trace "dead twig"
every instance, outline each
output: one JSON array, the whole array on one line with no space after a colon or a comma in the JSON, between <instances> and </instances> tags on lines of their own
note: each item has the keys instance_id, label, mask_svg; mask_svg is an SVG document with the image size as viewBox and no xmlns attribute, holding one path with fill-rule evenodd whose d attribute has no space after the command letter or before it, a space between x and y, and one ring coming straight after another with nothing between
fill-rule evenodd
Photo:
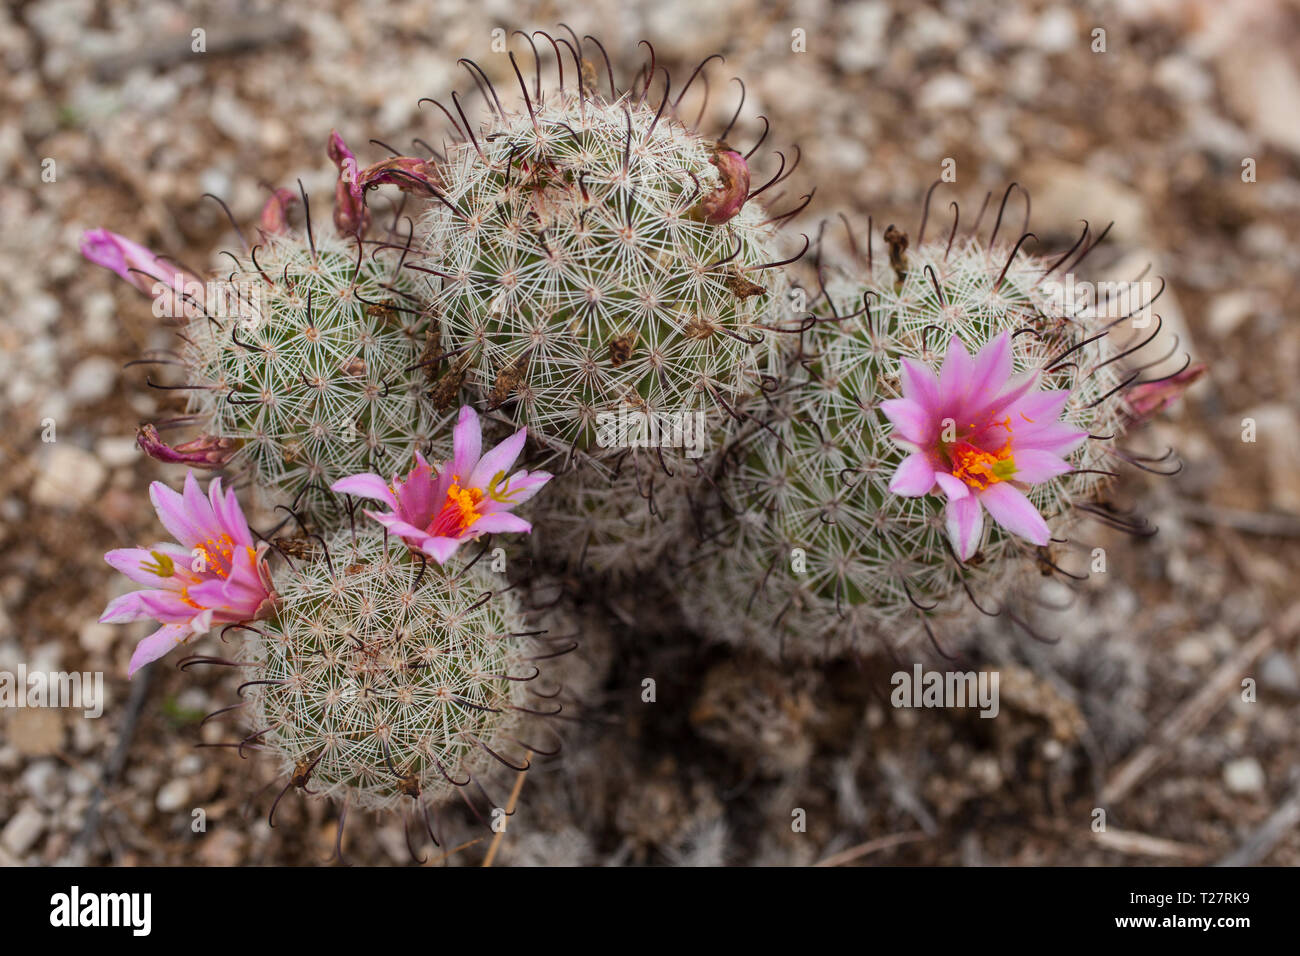
<instances>
[{"instance_id":1,"label":"dead twig","mask_svg":"<svg viewBox=\"0 0 1300 956\"><path fill-rule=\"evenodd\" d=\"M1300 785L1297 785L1277 809L1255 830L1248 836L1241 846L1218 861L1215 866L1249 866L1263 861L1287 834L1300 823Z\"/></svg>"},{"instance_id":2,"label":"dead twig","mask_svg":"<svg viewBox=\"0 0 1300 956\"><path fill-rule=\"evenodd\" d=\"M1116 769L1102 791L1101 802L1106 805L1121 800L1158 765L1165 759L1176 744L1199 731L1239 687L1238 682L1241 675L1251 664L1277 643L1288 640L1300 627L1300 602L1291 606L1275 624L1265 627L1221 664L1199 692L1175 711L1139 750Z\"/></svg>"},{"instance_id":3,"label":"dead twig","mask_svg":"<svg viewBox=\"0 0 1300 956\"><path fill-rule=\"evenodd\" d=\"M527 773L526 769L517 774L516 780L505 809L505 814L502 820L501 829L496 832L482 865L484 867L491 867L493 863L502 839L505 833L510 815L514 812Z\"/></svg>"},{"instance_id":4,"label":"dead twig","mask_svg":"<svg viewBox=\"0 0 1300 956\"><path fill-rule=\"evenodd\" d=\"M1192 865L1202 863L1207 859L1209 851L1205 848L1131 831L1109 829L1092 834L1094 841L1106 849L1116 851L1127 855L1176 860Z\"/></svg>"},{"instance_id":5,"label":"dead twig","mask_svg":"<svg viewBox=\"0 0 1300 956\"><path fill-rule=\"evenodd\" d=\"M833 867L845 864L885 849L927 839L929 835L919 830L887 835L866 842L832 855L815 864L816 867Z\"/></svg>"}]
</instances>

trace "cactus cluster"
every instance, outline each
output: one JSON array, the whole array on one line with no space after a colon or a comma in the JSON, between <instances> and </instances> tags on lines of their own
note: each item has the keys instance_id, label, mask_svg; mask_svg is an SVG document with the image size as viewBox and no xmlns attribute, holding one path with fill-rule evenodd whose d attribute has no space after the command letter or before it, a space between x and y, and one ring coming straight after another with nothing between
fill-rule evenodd
<instances>
[{"instance_id":1,"label":"cactus cluster","mask_svg":"<svg viewBox=\"0 0 1300 956\"><path fill-rule=\"evenodd\" d=\"M215 296L198 302L143 248L106 233L88 255L147 292L155 279L186 315L178 353L198 439L170 448L149 428L140 441L156 458L247 475L261 502L287 507L306 533L292 540L251 532L230 492L155 492L160 518L180 544L111 552L110 564L157 589L116 600L112 620L155 615L164 624L134 668L220 623L243 632L250 734L238 745L271 751L292 787L363 809L432 808L496 767L527 767L532 718L598 695L612 649L558 663L589 628L591 607L525 614L515 593L658 573L702 638L744 646L743 655L817 660L907 644L966 613L1007 611L1026 562L1053 569L1065 534L1112 473L1113 441L1135 416L1108 321L1062 313L1042 285L1052 271L1079 263L1028 255L1018 242L962 236L917 244L890 226L887 257L867 255L817 278L820 292L806 315L790 308L794 282L778 228L793 213L770 215L759 198L789 174L785 160L766 186L751 187L748 155L686 123L651 60L629 90L600 93L574 36L575 83L545 91L516 70L522 96L509 106L476 67L485 113L474 122L455 97L454 139L429 160L396 156L362 169L337 133L328 150L339 172L333 234L290 230L281 193L264 210L262 237L226 281L238 309L217 314ZM409 236L368 239L367 187L394 184L420 197ZM485 535L532 531L532 579L455 554L461 544ZM485 454L481 422L518 431ZM185 572L186 550L197 544L221 560ZM718 709L734 708L730 673L715 688ZM576 684L570 696L532 683L539 676ZM557 473L512 470L520 455Z\"/></svg>"},{"instance_id":2,"label":"cactus cluster","mask_svg":"<svg viewBox=\"0 0 1300 956\"><path fill-rule=\"evenodd\" d=\"M1122 379L1100 322L1060 315L1041 285L1052 262L966 236L952 246L942 240L927 243L896 261L860 262L829 280L813 311L809 328L781 383L746 409L753 421L731 443L718 485L712 555L688 561L695 583L682 589L684 606L695 627L713 638L755 645L775 655L819 659L885 644L897 648L931 631L939 620L959 618L974 605L995 614L1027 560L1049 559L1047 554L989 521L973 556L961 560L947 538L944 501L936 494L908 498L891 490L891 481L907 455L880 404L899 395L902 360L936 367L955 336L973 352L1009 332L1015 373L1038 371L1041 387L1071 391L1061 421L1100 439L1115 439L1124 429L1123 400L1115 394ZM1077 503L1092 501L1109 472L1107 443L1089 439L1068 456L1073 469L1027 489L1030 502L1055 528L1058 544Z\"/></svg>"}]
</instances>

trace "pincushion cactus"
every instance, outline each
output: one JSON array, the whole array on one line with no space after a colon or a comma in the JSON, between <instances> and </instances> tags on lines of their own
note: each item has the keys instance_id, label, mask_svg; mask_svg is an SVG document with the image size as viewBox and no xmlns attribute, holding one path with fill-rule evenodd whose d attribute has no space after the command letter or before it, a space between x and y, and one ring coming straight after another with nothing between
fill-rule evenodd
<instances>
[{"instance_id":1,"label":"pincushion cactus","mask_svg":"<svg viewBox=\"0 0 1300 956\"><path fill-rule=\"evenodd\" d=\"M780 337L775 330L787 287L777 229L786 216L764 211L760 196L791 173L784 158L766 185L750 184L749 156L722 139L711 139L681 118L677 108L685 91L658 90L652 61L631 90L597 87L573 40L577 80L549 91L520 77L520 102L507 106L489 85L490 115L476 125L460 110L456 141L437 165L437 196L417 226L428 258L412 265L426 274L448 380L465 382L486 408L528 429L564 475L553 493L530 512L541 531L534 545L564 566L627 576L646 567L669 541L691 532L684 520L703 462L720 448L715 438L740 403L779 368Z\"/></svg>"},{"instance_id":2,"label":"pincushion cactus","mask_svg":"<svg viewBox=\"0 0 1300 956\"><path fill-rule=\"evenodd\" d=\"M410 310L411 279L383 255L373 256L358 243L326 235L308 244L302 236L274 236L231 278L238 288L250 286L257 291L259 306L247 317L214 322L203 316L189 321L179 357L186 367L191 413L206 436L239 444L228 465L247 465L256 486L273 503L296 502L295 509L324 523L322 510L335 500L328 492L330 482L358 472L409 461L416 450L430 448L432 436L442 431L420 396L422 377L417 368L424 329L418 315Z\"/></svg>"},{"instance_id":3,"label":"pincushion cactus","mask_svg":"<svg viewBox=\"0 0 1300 956\"><path fill-rule=\"evenodd\" d=\"M1026 557L1051 570L1057 546L1080 511L1090 509L1118 454L1115 444L1129 418L1121 391L1140 383L1121 368L1107 332L1116 322L1060 314L1042 280L1067 257L1047 260L1021 253L1021 243L990 246L974 237L932 242L906 253L906 237L890 227L891 257L860 264L861 278L831 280L786 380L750 409L757 423L735 439L719 489L718 537L708 552L681 559L693 583L682 591L688 615L704 634L734 642L754 643L774 654L819 658L835 653L904 644L972 604L991 614L1005 609Z\"/></svg>"},{"instance_id":4,"label":"pincushion cactus","mask_svg":"<svg viewBox=\"0 0 1300 956\"><path fill-rule=\"evenodd\" d=\"M577 83L546 91L520 80L523 101L510 107L492 90L490 114L480 126L464 118L439 170L438 194L417 226L428 257L419 267L430 273L428 296L438 316L443 354L456 357L446 374L461 375L487 406L505 413L551 450L607 462L627 448L617 437L607 443L598 431L622 411L677 416L701 411L712 428L724 420L728 407L754 391L772 359L771 303L780 296L782 254L776 243L779 222L754 199L788 172L783 161L774 181L750 191L748 158L722 140L711 140L679 119L669 94L614 90L612 72L608 97L583 80L581 63ZM652 455L677 458L681 450L662 447Z\"/></svg>"},{"instance_id":5,"label":"pincushion cactus","mask_svg":"<svg viewBox=\"0 0 1300 956\"><path fill-rule=\"evenodd\" d=\"M689 462L677 462L672 473L665 472L657 460L629 455L612 463L613 473L608 474L589 462L579 461L567 470L531 512L542 530L530 539L530 547L539 564L556 572L609 581L625 581L652 572L658 562L684 540L696 540L699 529L694 512L699 500L709 495L699 467Z\"/></svg>"},{"instance_id":6,"label":"pincushion cactus","mask_svg":"<svg viewBox=\"0 0 1300 956\"><path fill-rule=\"evenodd\" d=\"M82 241L83 253L154 297L156 314L179 325L177 350L141 361L182 366L184 384L153 386L184 391L188 397L187 415L170 422L142 426L137 441L154 458L201 468L224 468L250 479L258 505L287 505L320 528L336 527L343 520L328 486L340 477L410 461L415 450L434 451L432 435L444 433L440 417L420 395L427 382L421 361L430 323L416 304L414 275L399 267L407 237L363 238L370 221L362 198L365 186L393 181L384 162L361 171L336 133L330 145L340 164L340 194L332 230L308 219L301 230L290 229L288 212L294 195L277 189L264 208L259 227L260 242L241 255L227 253L235 268L207 284L135 243L104 230L91 230ZM161 431L172 425L197 428L198 436L176 444L165 443Z\"/></svg>"},{"instance_id":7,"label":"pincushion cactus","mask_svg":"<svg viewBox=\"0 0 1300 956\"><path fill-rule=\"evenodd\" d=\"M485 562L464 561L442 566L416 558L396 539L369 525L327 535L309 557L276 572L275 583L283 605L274 619L239 629L246 639L241 656L249 681L244 687L253 732L247 739L272 753L294 786L364 810L437 805L477 779L491 766L525 767L530 747L522 728L531 714L555 711L529 687L550 648L531 635L516 601Z\"/></svg>"}]
</instances>

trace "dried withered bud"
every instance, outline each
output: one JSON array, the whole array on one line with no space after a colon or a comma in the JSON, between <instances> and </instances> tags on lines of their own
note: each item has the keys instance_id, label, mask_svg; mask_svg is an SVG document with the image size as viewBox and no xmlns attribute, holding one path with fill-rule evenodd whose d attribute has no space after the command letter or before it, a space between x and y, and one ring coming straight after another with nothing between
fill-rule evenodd
<instances>
[{"instance_id":1,"label":"dried withered bud","mask_svg":"<svg viewBox=\"0 0 1300 956\"><path fill-rule=\"evenodd\" d=\"M610 362L615 367L619 367L631 359L638 334L633 330L617 336L611 340L608 347Z\"/></svg>"},{"instance_id":2,"label":"dried withered bud","mask_svg":"<svg viewBox=\"0 0 1300 956\"><path fill-rule=\"evenodd\" d=\"M458 403L458 396L473 358L473 353L468 351L460 356L449 370L439 377L427 394L435 410L439 412L447 411Z\"/></svg>"},{"instance_id":3,"label":"dried withered bud","mask_svg":"<svg viewBox=\"0 0 1300 956\"><path fill-rule=\"evenodd\" d=\"M889 262L895 273L897 282L901 284L905 279L907 272L907 259L906 252L909 242L907 234L890 224L885 231L883 238L889 248Z\"/></svg>"},{"instance_id":4,"label":"dried withered bud","mask_svg":"<svg viewBox=\"0 0 1300 956\"><path fill-rule=\"evenodd\" d=\"M717 330L713 324L699 315L692 315L683 330L683 334L687 337L694 340L705 340L713 336Z\"/></svg>"},{"instance_id":5,"label":"dried withered bud","mask_svg":"<svg viewBox=\"0 0 1300 956\"><path fill-rule=\"evenodd\" d=\"M279 536L274 539L273 543L278 551L292 558L308 558L317 550L317 542L315 538L304 534Z\"/></svg>"},{"instance_id":6,"label":"dried withered bud","mask_svg":"<svg viewBox=\"0 0 1300 956\"><path fill-rule=\"evenodd\" d=\"M721 183L698 201L688 214L690 218L712 225L719 225L727 222L739 213L749 195L750 173L745 157L724 142L717 142L712 149L709 162L717 168Z\"/></svg>"},{"instance_id":7,"label":"dried withered bud","mask_svg":"<svg viewBox=\"0 0 1300 956\"><path fill-rule=\"evenodd\" d=\"M489 409L495 409L505 403L523 378L527 368L532 352L531 347L498 372L492 389L489 394Z\"/></svg>"},{"instance_id":8,"label":"dried withered bud","mask_svg":"<svg viewBox=\"0 0 1300 956\"><path fill-rule=\"evenodd\" d=\"M723 280L724 286L738 298L742 299L757 295L765 294L767 289L763 286L753 282L741 275L736 270L730 270Z\"/></svg>"},{"instance_id":9,"label":"dried withered bud","mask_svg":"<svg viewBox=\"0 0 1300 956\"><path fill-rule=\"evenodd\" d=\"M1145 422L1177 401L1189 387L1201 378L1208 370L1206 363L1197 363L1163 380L1138 384L1127 392L1126 403L1134 423Z\"/></svg>"},{"instance_id":10,"label":"dried withered bud","mask_svg":"<svg viewBox=\"0 0 1300 956\"><path fill-rule=\"evenodd\" d=\"M216 469L223 467L237 451L237 445L233 440L209 435L202 435L176 446L170 446L163 442L156 427L150 423L138 426L136 439L137 445L150 457L162 462L185 464L195 468Z\"/></svg>"}]
</instances>

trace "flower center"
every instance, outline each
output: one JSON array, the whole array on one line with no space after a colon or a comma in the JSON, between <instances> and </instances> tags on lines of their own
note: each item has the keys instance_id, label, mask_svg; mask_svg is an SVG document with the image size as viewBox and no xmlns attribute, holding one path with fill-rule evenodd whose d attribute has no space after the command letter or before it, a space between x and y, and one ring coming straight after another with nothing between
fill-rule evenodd
<instances>
[{"instance_id":1,"label":"flower center","mask_svg":"<svg viewBox=\"0 0 1300 956\"><path fill-rule=\"evenodd\" d=\"M1010 416L1001 421L990 421L982 427L972 426L964 436L953 442L940 442L940 451L950 464L952 475L978 491L1013 477L1017 470L1011 448L1012 426ZM994 429L1006 429L1006 440L1000 447L991 451L971 441Z\"/></svg>"},{"instance_id":2,"label":"flower center","mask_svg":"<svg viewBox=\"0 0 1300 956\"><path fill-rule=\"evenodd\" d=\"M228 578L232 566L235 543L229 535L224 534L216 538L210 537L204 542L195 546L192 569L197 573L211 572L222 578Z\"/></svg>"},{"instance_id":3,"label":"flower center","mask_svg":"<svg viewBox=\"0 0 1300 956\"><path fill-rule=\"evenodd\" d=\"M429 530L430 534L441 537L458 537L462 535L483 516L477 509L484 496L479 488L461 488L458 476L452 482L443 505L432 521Z\"/></svg>"}]
</instances>

